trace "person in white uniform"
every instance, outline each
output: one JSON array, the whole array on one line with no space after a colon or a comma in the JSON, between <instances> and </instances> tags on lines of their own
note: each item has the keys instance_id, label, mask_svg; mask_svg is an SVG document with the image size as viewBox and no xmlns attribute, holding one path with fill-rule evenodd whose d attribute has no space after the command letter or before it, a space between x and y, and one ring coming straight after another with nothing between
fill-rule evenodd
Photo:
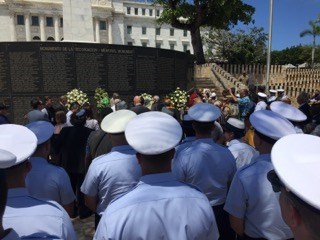
<instances>
[{"instance_id":1,"label":"person in white uniform","mask_svg":"<svg viewBox=\"0 0 320 240\"><path fill-rule=\"evenodd\" d=\"M221 113L220 109L212 104L204 103L199 103L191 107L188 112L189 116L194 120L193 125L196 135L196 139L191 146L180 152L180 153L173 161L173 173L178 180L197 186L201 191L205 193L212 207L216 217L220 235L220 239L224 239L231 240L235 238L235 235L230 227L229 222L228 215L223 209L228 190L228 186L232 179L236 171L236 160L228 149L215 143L211 137L211 133L215 126L214 121L220 117Z\"/></svg>"},{"instance_id":2,"label":"person in white uniform","mask_svg":"<svg viewBox=\"0 0 320 240\"><path fill-rule=\"evenodd\" d=\"M275 170L268 173L268 179L272 184L274 192L280 192L280 204L282 216L284 220L292 230L295 240L319 240L320 236L319 232L320 226L320 190L319 186L320 178L319 172L320 166L320 138L316 136L296 134L287 136L279 140L274 146L271 153L272 162Z\"/></svg>"},{"instance_id":3,"label":"person in white uniform","mask_svg":"<svg viewBox=\"0 0 320 240\"><path fill-rule=\"evenodd\" d=\"M242 140L245 134L245 123L235 118L229 118L224 127L224 136L225 140L227 143L228 148L235 158L236 164L237 169L238 169L246 165L248 165L252 162L259 156L259 152L254 149L253 147L246 143Z\"/></svg>"},{"instance_id":4,"label":"person in white uniform","mask_svg":"<svg viewBox=\"0 0 320 240\"><path fill-rule=\"evenodd\" d=\"M190 146L193 142L196 139L194 130L192 126L192 120L188 114L185 114L181 123L182 129L183 129L184 137L180 144L175 148L175 157L177 157L181 151Z\"/></svg>"},{"instance_id":5,"label":"person in white uniform","mask_svg":"<svg viewBox=\"0 0 320 240\"><path fill-rule=\"evenodd\" d=\"M258 102L256 106L255 105L255 110L253 111L266 110L267 108L267 96L266 94L262 92L258 92L257 97L258 95Z\"/></svg>"},{"instance_id":6,"label":"person in white uniform","mask_svg":"<svg viewBox=\"0 0 320 240\"><path fill-rule=\"evenodd\" d=\"M277 95L277 90L273 89L270 89L269 92L270 93L267 101L267 102L269 106L272 102L276 101L277 98L276 93Z\"/></svg>"},{"instance_id":7,"label":"person in white uniform","mask_svg":"<svg viewBox=\"0 0 320 240\"><path fill-rule=\"evenodd\" d=\"M25 178L31 168L31 164L28 160L37 147L37 138L34 133L24 126L11 124L0 125L0 149L8 151L16 156L16 160L13 164L6 167L8 190L8 196L7 203L3 219L3 224L5 228L13 228L18 234L20 238L33 238L40 239L44 238L59 239L66 239L70 240L77 239L73 226L69 217L65 210L57 202L39 199L30 196L25 185Z\"/></svg>"},{"instance_id":8,"label":"person in white uniform","mask_svg":"<svg viewBox=\"0 0 320 240\"><path fill-rule=\"evenodd\" d=\"M238 239L244 240L255 239L289 239L293 236L291 231L282 219L278 199L279 195L274 193L270 184L267 179L267 173L273 169L270 156L272 147L277 140L289 134L295 134L294 126L289 121L278 114L268 110L261 110L253 113L250 117L250 122L255 129L254 138L255 147L261 154L253 164L244 167L237 172L232 182L228 195L224 209L230 214L230 219L231 225L238 235Z\"/></svg>"},{"instance_id":9,"label":"person in white uniform","mask_svg":"<svg viewBox=\"0 0 320 240\"><path fill-rule=\"evenodd\" d=\"M4 213L6 205L8 190L6 180L5 172L4 168L6 168L9 166L13 165L16 161L16 156L14 155L10 152L0 149L0 239L3 240L15 240L20 239L17 233L12 228L6 229L3 227L2 220Z\"/></svg>"},{"instance_id":10,"label":"person in white uniform","mask_svg":"<svg viewBox=\"0 0 320 240\"><path fill-rule=\"evenodd\" d=\"M26 125L37 137L37 149L29 160L32 166L31 171L27 174L26 181L26 186L31 196L55 201L61 205L66 210L70 217L73 217L73 212L75 195L71 186L69 176L63 168L50 164L47 159L50 153L51 147L51 138L54 132L54 126L49 122L41 121L37 121Z\"/></svg>"},{"instance_id":11,"label":"person in white uniform","mask_svg":"<svg viewBox=\"0 0 320 240\"><path fill-rule=\"evenodd\" d=\"M166 113L158 112L146 112L137 116L129 122L124 133L130 146L137 151L136 156L141 167L142 171L142 176L136 187L121 197L113 201L108 207L104 213L94 237L94 239L128 239L132 240L141 239L204 239L216 240L219 236L214 216L206 196L194 187L175 180L171 172L171 161L175 152L174 148L180 141L182 134L182 130L178 121Z\"/></svg>"},{"instance_id":12,"label":"person in white uniform","mask_svg":"<svg viewBox=\"0 0 320 240\"><path fill-rule=\"evenodd\" d=\"M98 214L96 217L96 227L102 214L112 200L132 189L138 182L141 176L141 169L136 159L136 153L132 147L128 145L124 134L125 128L127 125L137 114L132 111L124 109L113 112L105 117L101 123L101 129L109 134L112 145L113 146L110 153L101 156L93 160L86 175L85 179L81 187L81 191L85 194L85 203L90 209Z\"/></svg>"},{"instance_id":13,"label":"person in white uniform","mask_svg":"<svg viewBox=\"0 0 320 240\"><path fill-rule=\"evenodd\" d=\"M302 111L295 107L289 104L285 103L281 101L275 101L270 105L270 109L275 112L279 114L290 121L295 127L296 131L296 133L303 133L303 131L300 126L299 123L301 123L308 119L307 118L307 117Z\"/></svg>"}]
</instances>

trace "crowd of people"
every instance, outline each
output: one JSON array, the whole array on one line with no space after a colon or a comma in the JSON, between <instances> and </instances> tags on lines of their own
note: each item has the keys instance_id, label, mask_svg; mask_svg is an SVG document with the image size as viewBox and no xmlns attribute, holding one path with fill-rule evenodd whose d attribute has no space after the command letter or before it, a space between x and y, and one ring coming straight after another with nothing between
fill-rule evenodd
<instances>
[{"instance_id":1,"label":"crowd of people","mask_svg":"<svg viewBox=\"0 0 320 240\"><path fill-rule=\"evenodd\" d=\"M30 103L32 109L25 116L25 126L10 123L8 116L8 106L0 103L0 239L77 239L71 220L76 217L83 219L95 214L95 239L218 239L222 240L275 239L301 239L320 240L320 190L317 186L320 163L320 120L317 107L320 96L319 91L311 98L307 92L301 92L297 98L298 108L283 89L270 89L267 93L264 86L251 86L236 91L232 88L219 93L212 89L190 89L185 111L175 109L169 97L153 96L152 104L147 107L142 96L134 96L130 105L117 94L113 94L109 105L100 110L100 117L96 120L92 106L88 103L81 105L76 102L68 103L66 96L61 96L57 104L47 95L45 99L33 98Z\"/></svg>"}]
</instances>

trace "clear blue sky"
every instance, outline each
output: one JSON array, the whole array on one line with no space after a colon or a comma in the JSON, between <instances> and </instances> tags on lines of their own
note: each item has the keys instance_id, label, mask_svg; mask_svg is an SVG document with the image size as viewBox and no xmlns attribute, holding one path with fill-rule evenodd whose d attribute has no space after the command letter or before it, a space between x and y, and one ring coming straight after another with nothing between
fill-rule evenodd
<instances>
[{"instance_id":1,"label":"clear blue sky","mask_svg":"<svg viewBox=\"0 0 320 240\"><path fill-rule=\"evenodd\" d=\"M273 30L272 43L272 50L281 50L291 46L302 44L303 45L312 43L312 37L306 35L304 38L300 38L300 32L306 29L310 29L309 22L310 20L314 20L318 18L320 14L320 0L274 0ZM244 0L244 2L256 8L256 11L253 17L255 21L255 26L259 27L263 27L266 33L268 32L269 24L269 6L270 0ZM239 24L236 27L246 28L246 25ZM320 44L320 37L317 38L317 43ZM252 24L248 25L252 27Z\"/></svg>"}]
</instances>

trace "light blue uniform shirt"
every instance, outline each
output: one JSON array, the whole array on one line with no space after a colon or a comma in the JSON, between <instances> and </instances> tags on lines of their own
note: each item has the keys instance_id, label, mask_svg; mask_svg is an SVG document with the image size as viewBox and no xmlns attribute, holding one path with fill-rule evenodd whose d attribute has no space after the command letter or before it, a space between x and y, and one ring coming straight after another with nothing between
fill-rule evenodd
<instances>
[{"instance_id":1,"label":"light blue uniform shirt","mask_svg":"<svg viewBox=\"0 0 320 240\"><path fill-rule=\"evenodd\" d=\"M190 147L184 150L173 160L172 171L178 180L189 183L196 186L205 193L209 200L211 206L216 206L224 204L228 189L228 183L231 182L236 170L236 166L234 157L228 149L215 143L212 139L207 138L205 139L198 139L194 141Z\"/></svg>"},{"instance_id":2,"label":"light blue uniform shirt","mask_svg":"<svg viewBox=\"0 0 320 240\"><path fill-rule=\"evenodd\" d=\"M169 239L173 240L188 239L216 240L219 236L218 231L212 209L205 195L191 187L174 179L172 173L166 173L146 175L142 177L136 188L112 202L104 213L97 230L94 239L131 239L129 240L142 239L148 240L157 239Z\"/></svg>"},{"instance_id":3,"label":"light blue uniform shirt","mask_svg":"<svg viewBox=\"0 0 320 240\"><path fill-rule=\"evenodd\" d=\"M101 215L112 200L132 189L138 182L141 176L141 168L136 158L136 152L128 145L119 146L113 147L110 153L100 156L94 160L91 164L81 187L81 191L85 194L90 196L94 196L98 195L99 200L97 206L97 213Z\"/></svg>"},{"instance_id":4,"label":"light blue uniform shirt","mask_svg":"<svg viewBox=\"0 0 320 240\"><path fill-rule=\"evenodd\" d=\"M279 193L274 192L270 183L267 178L267 173L274 169L270 158L270 154L264 154L259 156L255 162L239 170L235 176L228 194L224 209L230 214L238 218L244 219L245 227L245 234L254 238L263 238L276 240L279 239L288 239L293 237L292 232L282 219L279 202Z\"/></svg>"},{"instance_id":5,"label":"light blue uniform shirt","mask_svg":"<svg viewBox=\"0 0 320 240\"><path fill-rule=\"evenodd\" d=\"M27 238L35 238L64 239L72 240L77 238L70 219L68 215L62 207L54 201L48 201L42 200L32 197L30 197L26 188L16 188L8 190L8 197L4 215L3 218L3 222L4 228L13 228L18 234L20 238L26 237Z\"/></svg>"},{"instance_id":6,"label":"light blue uniform shirt","mask_svg":"<svg viewBox=\"0 0 320 240\"><path fill-rule=\"evenodd\" d=\"M253 147L248 144L245 143L239 139L232 139L228 144L228 148L234 157L236 161L236 165L237 169L249 164L255 159L259 156L259 152L254 149Z\"/></svg>"},{"instance_id":7,"label":"light blue uniform shirt","mask_svg":"<svg viewBox=\"0 0 320 240\"><path fill-rule=\"evenodd\" d=\"M189 147L196 139L196 137L186 137L175 149L175 157L177 157L181 151Z\"/></svg>"},{"instance_id":8,"label":"light blue uniform shirt","mask_svg":"<svg viewBox=\"0 0 320 240\"><path fill-rule=\"evenodd\" d=\"M43 198L55 201L62 205L66 205L72 203L75 199L75 195L72 188L69 177L64 169L53 165L48 163L46 159L38 157L31 157L30 160L32 167L26 178L26 185L30 195L37 198Z\"/></svg>"}]
</instances>

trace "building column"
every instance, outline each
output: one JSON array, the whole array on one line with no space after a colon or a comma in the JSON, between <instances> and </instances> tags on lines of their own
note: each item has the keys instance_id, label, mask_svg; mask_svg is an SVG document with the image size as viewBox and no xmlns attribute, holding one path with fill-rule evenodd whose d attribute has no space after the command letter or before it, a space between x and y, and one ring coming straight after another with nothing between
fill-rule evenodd
<instances>
[{"instance_id":1,"label":"building column","mask_svg":"<svg viewBox=\"0 0 320 240\"><path fill-rule=\"evenodd\" d=\"M100 29L99 18L97 17L95 17L95 34L96 42L99 43L100 43Z\"/></svg>"},{"instance_id":2,"label":"building column","mask_svg":"<svg viewBox=\"0 0 320 240\"><path fill-rule=\"evenodd\" d=\"M112 18L108 18L108 42L109 44L113 44L112 33L112 23L113 19Z\"/></svg>"},{"instance_id":3,"label":"building column","mask_svg":"<svg viewBox=\"0 0 320 240\"><path fill-rule=\"evenodd\" d=\"M55 15L54 18L54 23L55 37L55 41L58 42L60 41L60 35L59 22L60 18L59 15Z\"/></svg>"},{"instance_id":4,"label":"building column","mask_svg":"<svg viewBox=\"0 0 320 240\"><path fill-rule=\"evenodd\" d=\"M30 25L31 27L30 18L30 13L25 13L24 17L25 19L25 25L26 37L26 41L31 41L31 30Z\"/></svg>"},{"instance_id":5,"label":"building column","mask_svg":"<svg viewBox=\"0 0 320 240\"><path fill-rule=\"evenodd\" d=\"M45 26L45 19L44 15L40 15L39 20L40 18L40 37L41 41L46 41Z\"/></svg>"},{"instance_id":6,"label":"building column","mask_svg":"<svg viewBox=\"0 0 320 240\"><path fill-rule=\"evenodd\" d=\"M16 16L14 12L10 12L10 26L11 24L10 29L11 41L17 41L16 34L16 27L15 18Z\"/></svg>"}]
</instances>

